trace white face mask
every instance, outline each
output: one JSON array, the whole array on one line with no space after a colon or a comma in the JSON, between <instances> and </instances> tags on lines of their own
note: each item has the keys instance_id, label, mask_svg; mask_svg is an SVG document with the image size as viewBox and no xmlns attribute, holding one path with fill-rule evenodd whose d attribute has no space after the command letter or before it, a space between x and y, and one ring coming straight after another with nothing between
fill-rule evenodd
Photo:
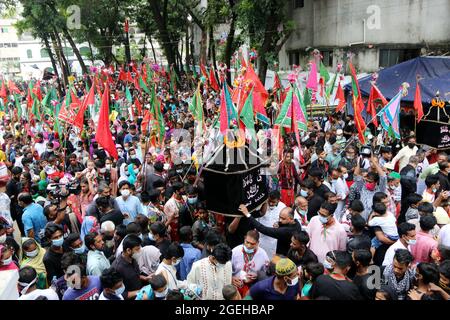
<instances>
[{"instance_id":1,"label":"white face mask","mask_svg":"<svg viewBox=\"0 0 450 320\"><path fill-rule=\"evenodd\" d=\"M156 298L162 298L166 297L166 296L168 292L168 287L166 287L166 288L163 292L159 292L155 291L154 292Z\"/></svg>"},{"instance_id":2,"label":"white face mask","mask_svg":"<svg viewBox=\"0 0 450 320\"><path fill-rule=\"evenodd\" d=\"M348 179L349 176L348 173L344 173L346 174L343 174L343 177L345 180Z\"/></svg>"},{"instance_id":3,"label":"white face mask","mask_svg":"<svg viewBox=\"0 0 450 320\"><path fill-rule=\"evenodd\" d=\"M12 261L12 256L7 259L3 260L2 259L2 264L5 266L9 265Z\"/></svg>"},{"instance_id":4,"label":"white face mask","mask_svg":"<svg viewBox=\"0 0 450 320\"><path fill-rule=\"evenodd\" d=\"M39 251L37 247L35 250L29 252L25 252L25 255L30 258L32 258L36 256L37 256L37 255Z\"/></svg>"},{"instance_id":5,"label":"white face mask","mask_svg":"<svg viewBox=\"0 0 450 320\"><path fill-rule=\"evenodd\" d=\"M134 260L138 260L141 254L141 251L137 251L139 252L135 252L132 256L132 257Z\"/></svg>"},{"instance_id":6,"label":"white face mask","mask_svg":"<svg viewBox=\"0 0 450 320\"><path fill-rule=\"evenodd\" d=\"M105 164L105 168L108 170L111 170L112 166L111 164L107 164L106 166Z\"/></svg>"},{"instance_id":7,"label":"white face mask","mask_svg":"<svg viewBox=\"0 0 450 320\"><path fill-rule=\"evenodd\" d=\"M136 155L130 155L131 160L132 159L136 159Z\"/></svg>"},{"instance_id":8,"label":"white face mask","mask_svg":"<svg viewBox=\"0 0 450 320\"><path fill-rule=\"evenodd\" d=\"M291 287L292 286L293 286L297 285L299 280L298 276L293 279L291 279L290 283L287 283L287 285Z\"/></svg>"},{"instance_id":9,"label":"white face mask","mask_svg":"<svg viewBox=\"0 0 450 320\"><path fill-rule=\"evenodd\" d=\"M130 191L129 189L125 189L120 191L121 195L126 197L130 195Z\"/></svg>"},{"instance_id":10,"label":"white face mask","mask_svg":"<svg viewBox=\"0 0 450 320\"><path fill-rule=\"evenodd\" d=\"M0 236L0 244L1 244L5 243L7 235L6 237L6 232L4 235Z\"/></svg>"}]
</instances>

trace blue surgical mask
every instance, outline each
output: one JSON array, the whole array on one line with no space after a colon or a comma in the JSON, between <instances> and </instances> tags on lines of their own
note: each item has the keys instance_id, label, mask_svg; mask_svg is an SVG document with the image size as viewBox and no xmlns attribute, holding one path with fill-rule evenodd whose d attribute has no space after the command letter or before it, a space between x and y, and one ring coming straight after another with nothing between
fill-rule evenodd
<instances>
[{"instance_id":1,"label":"blue surgical mask","mask_svg":"<svg viewBox=\"0 0 450 320\"><path fill-rule=\"evenodd\" d=\"M333 267L331 263L327 260L325 259L323 263L323 265L325 269L329 270L333 269Z\"/></svg>"},{"instance_id":2,"label":"blue surgical mask","mask_svg":"<svg viewBox=\"0 0 450 320\"><path fill-rule=\"evenodd\" d=\"M118 296L122 295L125 290L125 287L123 283L122 286L119 288L115 290L115 294Z\"/></svg>"},{"instance_id":3,"label":"blue surgical mask","mask_svg":"<svg viewBox=\"0 0 450 320\"><path fill-rule=\"evenodd\" d=\"M411 239L407 241L408 245L415 245L416 243L416 239Z\"/></svg>"},{"instance_id":4,"label":"blue surgical mask","mask_svg":"<svg viewBox=\"0 0 450 320\"><path fill-rule=\"evenodd\" d=\"M307 210L300 210L299 208L298 212L300 215L305 216L307 214Z\"/></svg>"},{"instance_id":5,"label":"blue surgical mask","mask_svg":"<svg viewBox=\"0 0 450 320\"><path fill-rule=\"evenodd\" d=\"M324 217L320 215L319 214L319 219L322 224L326 224L328 221L328 217Z\"/></svg>"},{"instance_id":6,"label":"blue surgical mask","mask_svg":"<svg viewBox=\"0 0 450 320\"><path fill-rule=\"evenodd\" d=\"M52 240L52 245L56 247L60 247L62 246L64 241L63 237L60 237L60 238Z\"/></svg>"},{"instance_id":7,"label":"blue surgical mask","mask_svg":"<svg viewBox=\"0 0 450 320\"><path fill-rule=\"evenodd\" d=\"M195 198L188 198L187 200L189 204L196 204L198 200L198 197L193 197Z\"/></svg>"},{"instance_id":8,"label":"blue surgical mask","mask_svg":"<svg viewBox=\"0 0 450 320\"><path fill-rule=\"evenodd\" d=\"M254 253L255 250L253 249L248 249L244 244L243 249L247 254L250 254Z\"/></svg>"},{"instance_id":9,"label":"blue surgical mask","mask_svg":"<svg viewBox=\"0 0 450 320\"><path fill-rule=\"evenodd\" d=\"M83 244L81 247L73 249L73 250L76 254L80 255L84 253L86 249L85 245Z\"/></svg>"},{"instance_id":10,"label":"blue surgical mask","mask_svg":"<svg viewBox=\"0 0 450 320\"><path fill-rule=\"evenodd\" d=\"M155 241L154 236L152 233L149 233L148 236L150 240Z\"/></svg>"},{"instance_id":11,"label":"blue surgical mask","mask_svg":"<svg viewBox=\"0 0 450 320\"><path fill-rule=\"evenodd\" d=\"M303 197L307 197L308 195L307 191L306 191L302 189L300 191L300 195Z\"/></svg>"},{"instance_id":12,"label":"blue surgical mask","mask_svg":"<svg viewBox=\"0 0 450 320\"><path fill-rule=\"evenodd\" d=\"M433 193L436 193L437 191L436 187L435 189L434 187L432 190Z\"/></svg>"}]
</instances>

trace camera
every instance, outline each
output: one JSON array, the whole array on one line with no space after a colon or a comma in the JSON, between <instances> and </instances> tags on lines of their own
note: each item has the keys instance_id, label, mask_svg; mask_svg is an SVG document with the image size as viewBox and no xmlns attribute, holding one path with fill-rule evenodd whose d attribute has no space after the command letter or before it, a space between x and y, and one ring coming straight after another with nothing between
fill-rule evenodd
<instances>
[{"instance_id":1,"label":"camera","mask_svg":"<svg viewBox=\"0 0 450 320\"><path fill-rule=\"evenodd\" d=\"M66 184L60 183L52 183L47 186L47 192L54 198L51 200L51 204L55 205L59 204L61 199L67 198L70 194L78 195L81 191L81 187L79 181L78 183L77 179Z\"/></svg>"},{"instance_id":2,"label":"camera","mask_svg":"<svg viewBox=\"0 0 450 320\"><path fill-rule=\"evenodd\" d=\"M360 155L364 157L370 157L372 153L372 149L371 147L366 145L367 146L362 146L360 151Z\"/></svg>"}]
</instances>

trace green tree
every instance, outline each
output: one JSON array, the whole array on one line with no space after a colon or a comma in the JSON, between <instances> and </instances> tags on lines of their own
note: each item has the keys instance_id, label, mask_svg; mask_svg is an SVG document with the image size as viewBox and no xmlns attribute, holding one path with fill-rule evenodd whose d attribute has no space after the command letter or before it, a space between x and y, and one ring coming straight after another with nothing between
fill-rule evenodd
<instances>
[{"instance_id":1,"label":"green tree","mask_svg":"<svg viewBox=\"0 0 450 320\"><path fill-rule=\"evenodd\" d=\"M239 20L238 24L244 35L249 38L251 47L253 47L257 50L259 59L258 72L259 77L264 84L269 62L277 56L285 42L288 40L294 29L294 22L288 19L288 11L290 0L260 0L256 1L250 0L239 0L238 11Z\"/></svg>"}]
</instances>

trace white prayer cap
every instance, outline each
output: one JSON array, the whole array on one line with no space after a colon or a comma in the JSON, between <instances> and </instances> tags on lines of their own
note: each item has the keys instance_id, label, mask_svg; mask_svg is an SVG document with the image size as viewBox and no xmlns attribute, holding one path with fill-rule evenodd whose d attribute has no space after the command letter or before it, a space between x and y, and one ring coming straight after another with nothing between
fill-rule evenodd
<instances>
[{"instance_id":1,"label":"white prayer cap","mask_svg":"<svg viewBox=\"0 0 450 320\"><path fill-rule=\"evenodd\" d=\"M110 232L115 230L115 224L111 221L106 221L101 224L101 232Z\"/></svg>"}]
</instances>

